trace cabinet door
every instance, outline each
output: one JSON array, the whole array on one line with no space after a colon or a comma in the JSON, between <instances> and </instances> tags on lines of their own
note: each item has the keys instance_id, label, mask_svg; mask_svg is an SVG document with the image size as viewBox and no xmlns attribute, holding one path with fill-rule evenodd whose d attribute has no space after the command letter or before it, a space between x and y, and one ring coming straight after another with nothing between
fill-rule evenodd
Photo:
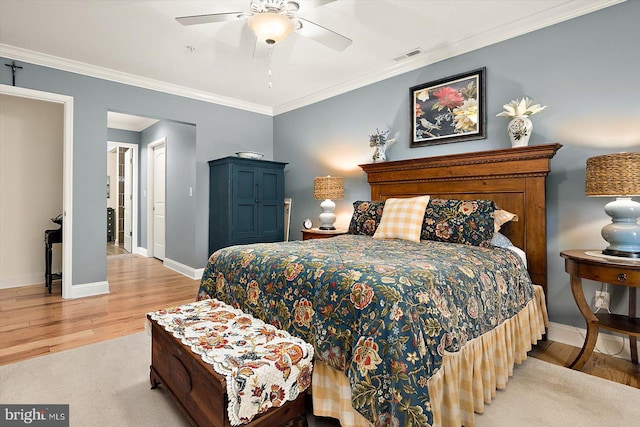
<instances>
[{"instance_id":1,"label":"cabinet door","mask_svg":"<svg viewBox=\"0 0 640 427\"><path fill-rule=\"evenodd\" d=\"M283 173L282 169L272 169L264 168L258 170L258 184L259 202L258 229L260 233L260 240L269 242L282 241L284 237L284 214Z\"/></svg>"},{"instance_id":2,"label":"cabinet door","mask_svg":"<svg viewBox=\"0 0 640 427\"><path fill-rule=\"evenodd\" d=\"M233 217L233 234L232 242L237 243L244 243L244 241L250 241L258 236L258 199L257 184L258 180L256 168L250 167L236 166L233 172Z\"/></svg>"}]
</instances>

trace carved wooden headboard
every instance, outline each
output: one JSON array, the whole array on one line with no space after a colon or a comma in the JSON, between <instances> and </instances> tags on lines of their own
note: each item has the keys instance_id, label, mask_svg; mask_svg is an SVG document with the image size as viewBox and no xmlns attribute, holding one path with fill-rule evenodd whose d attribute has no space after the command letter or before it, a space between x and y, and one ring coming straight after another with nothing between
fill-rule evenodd
<instances>
[{"instance_id":1,"label":"carved wooden headboard","mask_svg":"<svg viewBox=\"0 0 640 427\"><path fill-rule=\"evenodd\" d=\"M505 224L501 231L516 245L526 252L528 260L528 269L533 282L542 286L546 294L547 282L546 212L546 198L545 183L549 170L550 160L562 146L558 144L541 145L396 161L359 165L368 174L372 200L384 200L390 197L408 197L427 194L434 198L463 199L493 199L500 208L518 214L519 221Z\"/></svg>"}]
</instances>

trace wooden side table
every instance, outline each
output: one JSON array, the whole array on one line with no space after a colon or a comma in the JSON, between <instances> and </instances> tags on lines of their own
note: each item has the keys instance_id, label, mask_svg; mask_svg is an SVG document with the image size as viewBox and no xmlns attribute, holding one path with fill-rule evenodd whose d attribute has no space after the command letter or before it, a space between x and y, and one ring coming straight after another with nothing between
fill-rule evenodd
<instances>
[{"instance_id":1,"label":"wooden side table","mask_svg":"<svg viewBox=\"0 0 640 427\"><path fill-rule=\"evenodd\" d=\"M637 339L640 335L640 318L636 318L636 291L640 284L640 260L599 256L600 251L594 250L567 250L560 253L565 260L565 271L570 274L571 288L576 303L587 323L587 333L584 345L576 358L568 367L578 370L582 368L591 355L596 344L599 328L606 329L629 335L632 363L638 364L638 358ZM629 306L628 315L624 315L604 313L593 313L585 298L582 285L582 278L622 286L629 287Z\"/></svg>"},{"instance_id":2,"label":"wooden side table","mask_svg":"<svg viewBox=\"0 0 640 427\"><path fill-rule=\"evenodd\" d=\"M303 240L318 239L322 239L329 238L341 235L347 234L348 230L346 229L325 230L321 230L318 228L314 228L310 229L301 229L303 236Z\"/></svg>"}]
</instances>

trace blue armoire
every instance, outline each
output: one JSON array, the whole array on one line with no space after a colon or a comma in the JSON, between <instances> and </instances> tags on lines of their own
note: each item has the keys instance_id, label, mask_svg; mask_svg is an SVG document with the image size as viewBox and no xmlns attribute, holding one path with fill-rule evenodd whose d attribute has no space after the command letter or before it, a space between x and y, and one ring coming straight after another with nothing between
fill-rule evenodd
<instances>
[{"instance_id":1,"label":"blue armoire","mask_svg":"<svg viewBox=\"0 0 640 427\"><path fill-rule=\"evenodd\" d=\"M233 156L209 161L210 172L209 211L209 255L218 249L233 245L263 242L275 242L284 240L284 169L287 163L261 160L253 160Z\"/></svg>"}]
</instances>

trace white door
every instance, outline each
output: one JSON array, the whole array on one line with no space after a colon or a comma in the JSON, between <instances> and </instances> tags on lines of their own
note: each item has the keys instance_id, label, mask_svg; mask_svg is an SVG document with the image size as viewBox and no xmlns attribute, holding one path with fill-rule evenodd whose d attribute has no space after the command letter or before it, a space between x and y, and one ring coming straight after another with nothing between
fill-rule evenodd
<instances>
[{"instance_id":1,"label":"white door","mask_svg":"<svg viewBox=\"0 0 640 427\"><path fill-rule=\"evenodd\" d=\"M161 260L165 259L165 145L163 144L154 148L153 182L153 256Z\"/></svg>"},{"instance_id":2,"label":"white door","mask_svg":"<svg viewBox=\"0 0 640 427\"><path fill-rule=\"evenodd\" d=\"M124 162L124 249L129 252L132 252L132 180L133 174L132 149L128 149L125 151Z\"/></svg>"}]
</instances>

